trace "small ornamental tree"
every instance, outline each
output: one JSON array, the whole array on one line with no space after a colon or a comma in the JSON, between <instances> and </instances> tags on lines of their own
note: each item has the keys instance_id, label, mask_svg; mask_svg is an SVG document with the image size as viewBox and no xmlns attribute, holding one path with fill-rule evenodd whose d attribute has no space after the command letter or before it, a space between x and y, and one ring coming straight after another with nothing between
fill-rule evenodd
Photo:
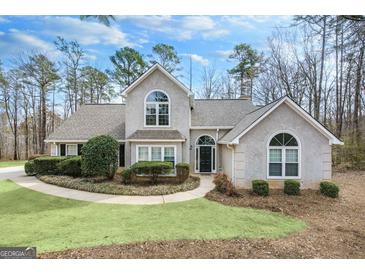
<instances>
[{"instance_id":1,"label":"small ornamental tree","mask_svg":"<svg viewBox=\"0 0 365 274\"><path fill-rule=\"evenodd\" d=\"M117 169L118 157L118 143L113 137L105 135L101 135L90 139L82 148L82 155L81 168L83 176L106 176L109 178L113 178Z\"/></svg>"}]
</instances>

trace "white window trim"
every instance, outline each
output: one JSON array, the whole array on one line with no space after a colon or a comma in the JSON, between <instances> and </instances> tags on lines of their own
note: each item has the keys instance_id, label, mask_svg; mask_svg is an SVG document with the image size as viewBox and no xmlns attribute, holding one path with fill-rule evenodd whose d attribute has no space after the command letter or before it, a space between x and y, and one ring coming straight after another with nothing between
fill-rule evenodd
<instances>
[{"instance_id":1,"label":"white window trim","mask_svg":"<svg viewBox=\"0 0 365 274\"><path fill-rule=\"evenodd\" d=\"M195 163L194 168L195 173L216 173L217 161L217 143L214 137L209 134L202 134L198 136L195 142L195 148L194 153L197 153L198 155L198 163ZM213 158L211 160L211 172L200 172L200 147L202 146L207 146L211 147L212 152L211 155L213 156L213 147L214 149L214 157L215 159L214 164L216 165L213 165ZM199 145L197 144L199 140L202 136L207 136L211 137L214 141L215 145ZM193 156L195 156L194 160L196 161L196 154Z\"/></svg>"},{"instance_id":2,"label":"white window trim","mask_svg":"<svg viewBox=\"0 0 365 274\"><path fill-rule=\"evenodd\" d=\"M58 144L53 143L52 145L51 143L51 156L58 156L58 152L59 148L58 150ZM55 150L54 153L52 153L52 148L56 149Z\"/></svg>"},{"instance_id":3,"label":"white window trim","mask_svg":"<svg viewBox=\"0 0 365 274\"><path fill-rule=\"evenodd\" d=\"M149 91L146 95L144 99L144 127L150 127L148 128L154 127L163 128L167 128L171 127L171 119L170 119L172 107L171 106L171 101L169 95L163 90L156 89ZM147 104L154 104L156 107L156 125L147 125L146 122L146 114L147 116L146 110ZM158 125L159 121L159 109L158 105L160 104L167 104L168 106L168 125ZM146 101L148 97L151 93L156 92L156 91L164 93L167 97L168 98L168 102L148 102Z\"/></svg>"},{"instance_id":4,"label":"white window trim","mask_svg":"<svg viewBox=\"0 0 365 274\"><path fill-rule=\"evenodd\" d=\"M288 179L301 179L301 145L300 140L293 132L286 130L282 131L279 131L271 135L268 140L267 145L267 179L281 179L279 180ZM286 149L297 149L298 151L298 176L285 176L286 153ZM281 161L282 167L282 176L271 176L269 175L270 153L270 149L280 149L282 154L282 163ZM296 140L298 144L298 146L270 146L269 144L273 137L281 133L286 133L292 135Z\"/></svg>"},{"instance_id":5,"label":"white window trim","mask_svg":"<svg viewBox=\"0 0 365 274\"><path fill-rule=\"evenodd\" d=\"M78 156L78 144L66 144L66 153L65 151L66 156ZM71 146L76 146L76 154L68 154L68 147Z\"/></svg>"},{"instance_id":6,"label":"white window trim","mask_svg":"<svg viewBox=\"0 0 365 274\"><path fill-rule=\"evenodd\" d=\"M136 145L136 155L135 162L138 162L139 160L139 148L142 147L147 147L148 149L148 161L152 161L152 147L161 147L161 161L164 161L165 149L166 148L174 148L174 158L175 166L177 163L177 146L175 145Z\"/></svg>"}]
</instances>

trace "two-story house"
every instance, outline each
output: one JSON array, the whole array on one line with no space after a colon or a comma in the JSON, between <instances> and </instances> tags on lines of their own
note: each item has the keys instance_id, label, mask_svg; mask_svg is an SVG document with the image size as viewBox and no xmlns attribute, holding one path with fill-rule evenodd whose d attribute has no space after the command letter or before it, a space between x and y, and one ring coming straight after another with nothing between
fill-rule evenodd
<instances>
[{"instance_id":1,"label":"two-story house","mask_svg":"<svg viewBox=\"0 0 365 274\"><path fill-rule=\"evenodd\" d=\"M281 98L263 107L256 107L248 97L237 99L194 99L190 90L158 64L149 69L123 92L124 104L85 104L48 137L46 141L51 144L51 155L79 155L83 144L93 137L99 135L111 135L120 143L119 156L119 166L129 166L138 161L156 161L189 162L193 173L208 173L225 172L240 187L249 187L252 179L267 179L274 185L281 185L285 178L294 178L300 180L303 188L317 187L320 180L331 178L331 144L343 144L333 134L288 97Z\"/></svg>"}]
</instances>

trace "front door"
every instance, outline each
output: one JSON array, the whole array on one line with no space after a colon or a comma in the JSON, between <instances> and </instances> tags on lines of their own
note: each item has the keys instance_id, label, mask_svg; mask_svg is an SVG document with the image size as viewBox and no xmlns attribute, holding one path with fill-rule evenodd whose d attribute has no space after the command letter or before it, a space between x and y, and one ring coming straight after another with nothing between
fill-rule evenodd
<instances>
[{"instance_id":1,"label":"front door","mask_svg":"<svg viewBox=\"0 0 365 274\"><path fill-rule=\"evenodd\" d=\"M201 146L200 149L200 172L211 172L212 170L212 162L211 164L212 158L212 148L209 146Z\"/></svg>"}]
</instances>

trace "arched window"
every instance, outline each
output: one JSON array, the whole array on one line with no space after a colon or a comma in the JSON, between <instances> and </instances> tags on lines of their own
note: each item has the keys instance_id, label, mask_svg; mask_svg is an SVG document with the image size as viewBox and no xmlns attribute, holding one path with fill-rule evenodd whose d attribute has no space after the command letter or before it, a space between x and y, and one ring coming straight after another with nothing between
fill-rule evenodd
<instances>
[{"instance_id":1,"label":"arched window","mask_svg":"<svg viewBox=\"0 0 365 274\"><path fill-rule=\"evenodd\" d=\"M197 141L197 145L215 145L215 141L214 140L211 136L205 135L201 136Z\"/></svg>"},{"instance_id":2,"label":"arched window","mask_svg":"<svg viewBox=\"0 0 365 274\"><path fill-rule=\"evenodd\" d=\"M297 139L289 133L279 133L273 137L270 141L268 149L268 178L299 178L300 160L300 150Z\"/></svg>"},{"instance_id":3,"label":"arched window","mask_svg":"<svg viewBox=\"0 0 365 274\"><path fill-rule=\"evenodd\" d=\"M169 98L167 94L161 91L152 91L146 96L145 103L145 126L169 126Z\"/></svg>"}]
</instances>

